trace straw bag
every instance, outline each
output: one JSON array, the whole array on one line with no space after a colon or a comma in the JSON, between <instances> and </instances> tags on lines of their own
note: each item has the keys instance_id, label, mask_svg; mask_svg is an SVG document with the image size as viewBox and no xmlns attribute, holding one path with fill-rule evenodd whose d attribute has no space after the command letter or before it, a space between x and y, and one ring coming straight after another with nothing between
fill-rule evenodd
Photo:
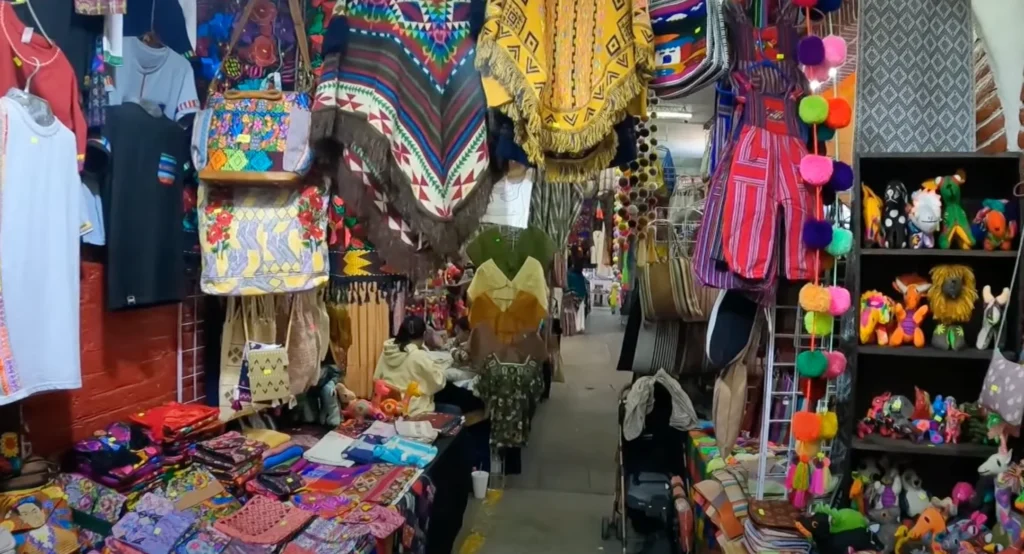
<instances>
[{"instance_id":1,"label":"straw bag","mask_svg":"<svg viewBox=\"0 0 1024 554\"><path fill-rule=\"evenodd\" d=\"M1000 344L1011 307L1008 301L1002 315L999 330L993 341L993 354L983 384L979 400L980 405L990 413L998 414L1006 424L1016 427L1020 426L1024 417L1024 365L1005 359L1000 350ZM1011 300L1021 262L1021 252L1024 247L1024 240L1020 241L1010 286Z\"/></svg>"},{"instance_id":2,"label":"straw bag","mask_svg":"<svg viewBox=\"0 0 1024 554\"><path fill-rule=\"evenodd\" d=\"M293 395L301 394L316 383L319 377L320 363L323 359L321 352L321 327L319 311L324 302L321 292L317 290L293 295L292 307L286 310L279 304L278 314L280 318L289 317L296 325L287 325L291 335L284 339L288 347L288 372L290 379L290 388Z\"/></svg>"},{"instance_id":3,"label":"straw bag","mask_svg":"<svg viewBox=\"0 0 1024 554\"><path fill-rule=\"evenodd\" d=\"M260 343L250 340L247 320L244 316L244 304L243 308L243 326L246 336L245 362L247 366L251 401L255 403L280 401L291 397L288 350L296 301L292 301L284 345Z\"/></svg>"},{"instance_id":4,"label":"straw bag","mask_svg":"<svg viewBox=\"0 0 1024 554\"><path fill-rule=\"evenodd\" d=\"M311 165L313 156L309 143L312 100L307 92L312 88L312 72L300 0L287 0L295 32L300 61L296 76L296 92L285 92L274 90L217 92L217 86L225 68L223 60L210 84L206 108L197 115L192 136L192 158L201 180L223 184L254 185L296 185ZM227 49L228 55L234 50L257 5L257 0L249 0L235 22Z\"/></svg>"}]
</instances>

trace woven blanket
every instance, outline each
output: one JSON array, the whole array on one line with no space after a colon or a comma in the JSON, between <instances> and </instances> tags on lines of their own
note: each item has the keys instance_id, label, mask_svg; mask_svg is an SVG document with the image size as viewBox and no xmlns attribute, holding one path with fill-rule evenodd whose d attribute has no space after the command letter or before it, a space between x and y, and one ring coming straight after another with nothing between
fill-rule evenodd
<instances>
[{"instance_id":1,"label":"woven blanket","mask_svg":"<svg viewBox=\"0 0 1024 554\"><path fill-rule=\"evenodd\" d=\"M482 14L481 0L348 0L336 4L324 42L325 58L314 104L313 141L328 139L357 152L384 197L414 234L420 234L439 255L455 255L463 239L475 228L486 207L492 185L485 124L486 105L479 75L474 68L475 46L469 23L474 9ZM365 216L376 199L367 194L366 186L352 176L338 178L342 196ZM390 264L394 256L381 241L371 236ZM377 218L369 223L373 228L388 224L390 218Z\"/></svg>"},{"instance_id":2,"label":"woven blanket","mask_svg":"<svg viewBox=\"0 0 1024 554\"><path fill-rule=\"evenodd\" d=\"M707 54L707 27L708 17L706 0L654 0L651 6L651 19L655 45L655 74L650 86L655 89L677 85L699 69Z\"/></svg>"},{"instance_id":3,"label":"woven blanket","mask_svg":"<svg viewBox=\"0 0 1024 554\"><path fill-rule=\"evenodd\" d=\"M534 164L543 167L546 153L577 155L588 152L574 164L562 164L558 174L547 173L551 180L562 182L582 182L594 178L597 172L608 167L617 145L611 128L628 112L639 116L645 110L646 88L654 68L653 34L646 0L490 0L486 20L479 39L477 65L483 75L488 105L502 110L514 121L516 139Z\"/></svg>"}]
</instances>

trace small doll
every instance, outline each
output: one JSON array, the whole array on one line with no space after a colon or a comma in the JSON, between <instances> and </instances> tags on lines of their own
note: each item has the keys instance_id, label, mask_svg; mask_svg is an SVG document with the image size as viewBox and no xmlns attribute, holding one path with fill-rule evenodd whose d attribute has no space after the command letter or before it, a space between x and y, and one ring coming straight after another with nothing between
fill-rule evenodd
<instances>
[{"instance_id":1,"label":"small doll","mask_svg":"<svg viewBox=\"0 0 1024 554\"><path fill-rule=\"evenodd\" d=\"M865 247L870 247L875 245L882 246L884 241L884 236L882 226L882 212L883 204L882 199L867 186L862 184L861 186L865 237L864 238Z\"/></svg>"},{"instance_id":2,"label":"small doll","mask_svg":"<svg viewBox=\"0 0 1024 554\"><path fill-rule=\"evenodd\" d=\"M941 197L934 191L927 188L923 188L912 194L907 226L908 230L910 247L914 249L935 248L935 240L934 235L941 223L942 209Z\"/></svg>"},{"instance_id":3,"label":"small doll","mask_svg":"<svg viewBox=\"0 0 1024 554\"><path fill-rule=\"evenodd\" d=\"M906 214L908 202L908 195L905 185L896 179L886 184L882 224L884 235L883 247L893 249L908 248L907 220Z\"/></svg>"},{"instance_id":4,"label":"small doll","mask_svg":"<svg viewBox=\"0 0 1024 554\"><path fill-rule=\"evenodd\" d=\"M993 296L991 287L987 285L982 289L982 296L984 303L982 326L977 338L976 345L979 350L987 349L994 343L997 348L1001 348L1004 342L1004 337L994 338L1004 315L1006 307L1011 297L1011 292L1009 288L1004 288L998 296Z\"/></svg>"}]
</instances>

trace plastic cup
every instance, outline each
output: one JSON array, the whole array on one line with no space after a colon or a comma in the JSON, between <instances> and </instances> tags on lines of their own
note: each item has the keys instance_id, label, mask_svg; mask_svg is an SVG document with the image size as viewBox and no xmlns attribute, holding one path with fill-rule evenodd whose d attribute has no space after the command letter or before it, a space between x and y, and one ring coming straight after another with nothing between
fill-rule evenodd
<instances>
[{"instance_id":1,"label":"plastic cup","mask_svg":"<svg viewBox=\"0 0 1024 554\"><path fill-rule=\"evenodd\" d=\"M489 473L485 471L481 471L477 470L472 472L472 481L474 498L482 500L486 497Z\"/></svg>"}]
</instances>

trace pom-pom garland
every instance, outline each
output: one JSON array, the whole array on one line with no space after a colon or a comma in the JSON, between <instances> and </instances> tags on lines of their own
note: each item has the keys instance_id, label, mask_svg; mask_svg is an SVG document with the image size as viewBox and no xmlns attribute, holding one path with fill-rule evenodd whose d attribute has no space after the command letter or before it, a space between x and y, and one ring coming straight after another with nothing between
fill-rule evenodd
<instances>
[{"instance_id":1,"label":"pom-pom garland","mask_svg":"<svg viewBox=\"0 0 1024 554\"><path fill-rule=\"evenodd\" d=\"M829 106L827 100L823 97L819 95L810 95L801 99L798 108L799 117L805 123L812 125L821 124L827 119Z\"/></svg>"},{"instance_id":2,"label":"pom-pom garland","mask_svg":"<svg viewBox=\"0 0 1024 554\"><path fill-rule=\"evenodd\" d=\"M807 312L804 317L804 325L806 332L815 337L823 337L831 335L833 329L834 321L833 316L827 313L815 312Z\"/></svg>"},{"instance_id":3,"label":"pom-pom garland","mask_svg":"<svg viewBox=\"0 0 1024 554\"><path fill-rule=\"evenodd\" d=\"M818 126L817 131L817 137L819 141L824 142L830 141L834 138L836 130L826 126Z\"/></svg>"},{"instance_id":4,"label":"pom-pom garland","mask_svg":"<svg viewBox=\"0 0 1024 554\"><path fill-rule=\"evenodd\" d=\"M825 441L833 439L836 435L838 431L838 421L836 413L829 411L821 415L820 434L820 438Z\"/></svg>"},{"instance_id":5,"label":"pom-pom garland","mask_svg":"<svg viewBox=\"0 0 1024 554\"><path fill-rule=\"evenodd\" d=\"M831 35L819 40L822 42L823 52L823 64L830 68L836 68L840 66L845 62L847 55L847 45L845 39L837 35Z\"/></svg>"},{"instance_id":6,"label":"pom-pom garland","mask_svg":"<svg viewBox=\"0 0 1024 554\"><path fill-rule=\"evenodd\" d=\"M833 227L832 240L825 250L830 255L834 257L842 257L849 253L852 248L853 236L850 230L839 227Z\"/></svg>"},{"instance_id":7,"label":"pom-pom garland","mask_svg":"<svg viewBox=\"0 0 1024 554\"><path fill-rule=\"evenodd\" d=\"M831 243L832 237L832 225L826 221L812 219L808 219L804 221L802 228L802 238L806 246L811 249L816 250L824 249Z\"/></svg>"},{"instance_id":8,"label":"pom-pom garland","mask_svg":"<svg viewBox=\"0 0 1024 554\"><path fill-rule=\"evenodd\" d=\"M849 291L843 287L835 286L831 286L826 289L829 295L830 301L830 305L827 310L833 316L837 317L842 315L851 307L851 299ZM816 310L819 311L826 311L826 310Z\"/></svg>"},{"instance_id":9,"label":"pom-pom garland","mask_svg":"<svg viewBox=\"0 0 1024 554\"><path fill-rule=\"evenodd\" d=\"M833 161L829 157L812 154L807 154L801 160L799 166L799 171L801 178L805 184L812 186L823 186L828 183L833 171Z\"/></svg>"},{"instance_id":10,"label":"pom-pom garland","mask_svg":"<svg viewBox=\"0 0 1024 554\"><path fill-rule=\"evenodd\" d=\"M819 37L812 35L799 40L797 53L798 55L798 62L806 66L817 66L823 63L826 59L826 49L823 40Z\"/></svg>"},{"instance_id":11,"label":"pom-pom garland","mask_svg":"<svg viewBox=\"0 0 1024 554\"><path fill-rule=\"evenodd\" d=\"M846 127L850 124L852 117L852 110L849 104L845 99L838 97L828 99L828 112L825 120L825 124L832 129L841 129Z\"/></svg>"},{"instance_id":12,"label":"pom-pom garland","mask_svg":"<svg viewBox=\"0 0 1024 554\"><path fill-rule=\"evenodd\" d=\"M800 353L797 357L795 365L798 373L801 377L810 378L817 378L822 376L827 369L828 363L826 355L821 351L816 350L814 351L805 351Z\"/></svg>"},{"instance_id":13,"label":"pom-pom garland","mask_svg":"<svg viewBox=\"0 0 1024 554\"><path fill-rule=\"evenodd\" d=\"M834 161L832 168L832 174L829 181L830 188L837 192L843 192L852 188L854 181L854 176L852 168L846 163L839 161Z\"/></svg>"},{"instance_id":14,"label":"pom-pom garland","mask_svg":"<svg viewBox=\"0 0 1024 554\"><path fill-rule=\"evenodd\" d=\"M847 365L847 361L845 355L839 351L831 351L825 353L828 363L824 376L828 379L835 379L844 373Z\"/></svg>"},{"instance_id":15,"label":"pom-pom garland","mask_svg":"<svg viewBox=\"0 0 1024 554\"><path fill-rule=\"evenodd\" d=\"M818 0L793 0L793 4L802 8L814 8Z\"/></svg>"},{"instance_id":16,"label":"pom-pom garland","mask_svg":"<svg viewBox=\"0 0 1024 554\"><path fill-rule=\"evenodd\" d=\"M807 283L799 290L799 304L802 309L807 312L825 312L829 311L831 304L831 298L828 290L824 287L811 283Z\"/></svg>"},{"instance_id":17,"label":"pom-pom garland","mask_svg":"<svg viewBox=\"0 0 1024 554\"><path fill-rule=\"evenodd\" d=\"M804 73L810 81L826 82L830 77L828 67L824 65L815 65L811 66L805 65L803 68Z\"/></svg>"}]
</instances>

